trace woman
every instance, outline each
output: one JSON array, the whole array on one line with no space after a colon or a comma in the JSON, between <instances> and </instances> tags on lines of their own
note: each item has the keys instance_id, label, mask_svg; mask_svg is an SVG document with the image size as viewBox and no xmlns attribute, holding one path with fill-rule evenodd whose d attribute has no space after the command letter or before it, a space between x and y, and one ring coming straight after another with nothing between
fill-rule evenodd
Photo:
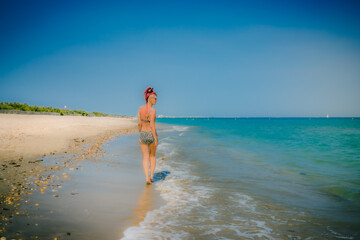
<instances>
[{"instance_id":1,"label":"woman","mask_svg":"<svg viewBox=\"0 0 360 240\"><path fill-rule=\"evenodd\" d=\"M156 104L157 98L157 94L153 90L153 88L148 87L144 93L145 97L146 105L141 106L138 111L138 126L140 134L139 141L143 156L143 167L145 175L146 180L146 184L151 184L153 181L153 176L155 169L156 163L156 159L155 154L158 143L158 137L156 131L155 125L156 115L156 110L152 106ZM150 161L150 178L149 175L149 159Z\"/></svg>"}]
</instances>

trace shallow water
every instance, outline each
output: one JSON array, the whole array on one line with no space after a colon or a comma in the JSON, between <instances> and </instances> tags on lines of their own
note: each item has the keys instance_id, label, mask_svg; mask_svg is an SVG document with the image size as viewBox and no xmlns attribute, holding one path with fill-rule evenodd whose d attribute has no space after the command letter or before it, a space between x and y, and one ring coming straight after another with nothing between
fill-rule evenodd
<instances>
[{"instance_id":1,"label":"shallow water","mask_svg":"<svg viewBox=\"0 0 360 240\"><path fill-rule=\"evenodd\" d=\"M154 238L159 239L326 239L360 239L360 119L213 119L209 119L159 119L163 124L158 131L160 137L157 171L170 171L168 177L163 181L156 182L154 186L167 203L160 208L150 211L139 225L128 228L124 233L126 239Z\"/></svg>"}]
</instances>

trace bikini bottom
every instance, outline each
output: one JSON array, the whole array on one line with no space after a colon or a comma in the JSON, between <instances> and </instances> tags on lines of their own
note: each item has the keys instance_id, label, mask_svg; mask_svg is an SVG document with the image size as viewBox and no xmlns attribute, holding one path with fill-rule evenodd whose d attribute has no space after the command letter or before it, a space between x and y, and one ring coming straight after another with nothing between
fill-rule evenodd
<instances>
[{"instance_id":1,"label":"bikini bottom","mask_svg":"<svg viewBox=\"0 0 360 240\"><path fill-rule=\"evenodd\" d=\"M140 133L140 137L139 137L141 142L145 144L152 144L155 140L153 135L151 131L141 131Z\"/></svg>"}]
</instances>

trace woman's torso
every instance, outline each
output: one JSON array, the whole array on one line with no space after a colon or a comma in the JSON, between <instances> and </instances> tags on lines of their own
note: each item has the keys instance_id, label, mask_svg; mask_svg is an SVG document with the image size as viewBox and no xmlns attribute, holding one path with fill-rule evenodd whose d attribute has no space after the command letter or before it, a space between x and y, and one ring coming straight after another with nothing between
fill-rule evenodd
<instances>
[{"instance_id":1,"label":"woman's torso","mask_svg":"<svg viewBox=\"0 0 360 240\"><path fill-rule=\"evenodd\" d=\"M153 109L146 106L148 105L143 105L145 106L141 106L139 110L140 118L141 123L142 123L141 127L141 131L151 131L150 122L150 113L152 110Z\"/></svg>"}]
</instances>

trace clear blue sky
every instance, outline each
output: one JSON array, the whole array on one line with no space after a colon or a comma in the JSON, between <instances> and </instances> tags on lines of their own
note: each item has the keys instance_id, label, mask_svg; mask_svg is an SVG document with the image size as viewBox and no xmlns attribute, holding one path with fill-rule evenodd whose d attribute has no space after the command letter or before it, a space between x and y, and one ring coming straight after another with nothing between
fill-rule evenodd
<instances>
[{"instance_id":1,"label":"clear blue sky","mask_svg":"<svg viewBox=\"0 0 360 240\"><path fill-rule=\"evenodd\" d=\"M1 0L0 5L0 101L25 102L31 105L61 107L118 114L135 115L139 106L145 102L142 94L146 87L153 86L158 93L157 113L162 115L233 116L251 117L314 116L360 116L360 3L356 1L163 1L25 1Z\"/></svg>"}]
</instances>

